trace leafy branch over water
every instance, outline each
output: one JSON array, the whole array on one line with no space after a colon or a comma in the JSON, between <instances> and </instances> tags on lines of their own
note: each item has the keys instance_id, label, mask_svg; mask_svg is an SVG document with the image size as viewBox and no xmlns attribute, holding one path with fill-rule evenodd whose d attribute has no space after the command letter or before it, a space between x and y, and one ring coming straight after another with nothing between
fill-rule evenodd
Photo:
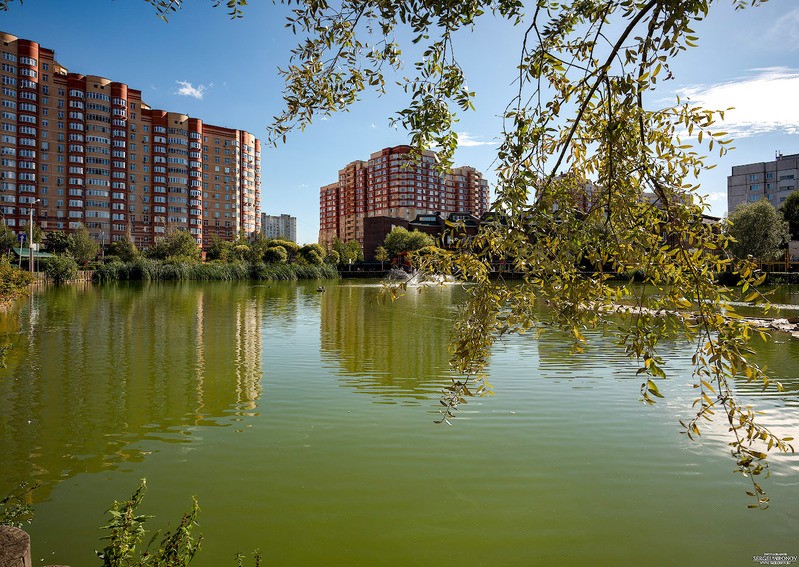
<instances>
[{"instance_id":1,"label":"leafy branch over water","mask_svg":"<svg viewBox=\"0 0 799 567\"><path fill-rule=\"evenodd\" d=\"M765 304L756 288L763 280L749 262L736 259L729 251L731 239L703 218L706 206L692 181L709 166L707 154L725 155L732 141L716 124L724 118L725 109L705 109L679 98L665 107L655 100L659 84L672 78L671 62L699 40L693 29L722 0L539 0L528 7L516 0L474 0L470 2L406 0L346 0L333 7L324 2L298 1L289 25L309 38L292 52L291 65L285 69L285 108L271 128L273 142L313 119L347 107L365 88L385 89L384 70L400 66L399 29L407 31L424 54L413 66L414 74L399 81L412 100L396 119L407 128L418 151L435 144L441 151L442 166L449 166L456 144L452 127L457 118L454 109L469 110L474 100L455 54L456 32L480 25L487 12L519 28L522 37L516 67L515 91L503 113L504 123L496 158L498 179L492 219L475 237L460 240L459 249L419 257L422 269L462 277L476 283L455 327L451 362L462 375L442 398L444 420L471 395L492 391L484 372L493 341L505 334L558 328L570 334L576 352L587 342L585 330L601 328L617 334L619 347L640 365L642 400L652 404L662 395L657 383L666 376L658 347L664 339L680 338L696 345L692 360L697 391L692 417L682 424L690 438L701 434L701 423L719 416L728 426L736 469L751 479L754 507L765 508L769 502L755 478L764 474L769 450L793 451L788 441L760 423L754 411L737 400L733 383L739 378L769 386L767 374L749 360L753 329L729 308L731 298ZM522 277L521 284L511 286L488 279L498 264ZM609 273L643 273L645 286L609 284ZM726 271L741 278L735 291L718 288L715 278ZM541 321L534 305L543 302L550 307L551 320ZM621 302L638 308L608 317ZM759 0L734 0L736 9L760 4Z\"/></svg>"},{"instance_id":2,"label":"leafy branch over water","mask_svg":"<svg viewBox=\"0 0 799 567\"><path fill-rule=\"evenodd\" d=\"M528 3L512 0L284 0L293 10L286 26L303 38L281 72L285 80L284 108L268 129L273 144L318 118L347 108L368 88L382 93L394 78L410 97L409 105L396 113L395 123L407 129L418 151L434 146L441 150L441 167L450 165L458 141L453 129L458 112L472 109L476 97L456 56L456 42L491 15L516 27L522 36L517 60L508 62L516 70L515 91L503 113L504 125L496 157L498 179L492 221L454 251L439 251L421 258L423 269L464 277L476 283L455 327L452 363L462 374L444 400L446 417L471 394L491 392L484 371L492 343L504 334L556 328L568 332L576 352L587 342L586 329L615 330L621 350L640 363L643 401L653 403L662 395L656 382L666 376L658 349L663 339L680 338L696 345L692 359L697 397L683 431L692 438L700 434L702 422L718 418L727 423L737 470L751 479L754 508L766 508L769 500L755 478L765 473L768 451L792 451L791 438L778 436L758 421L757 412L737 400L734 384L737 379L769 386L767 374L749 359L754 329L733 312L731 298L766 305L755 289L762 280L751 264L729 254L730 239L702 219L707 208L692 180L709 167L707 153L725 154L732 141L715 123L724 118L724 109L706 109L679 99L663 107L655 97L659 84L672 78L671 62L700 40L692 28L725 0L538 0ZM408 77L393 77L404 65L399 38L407 35L421 50ZM498 262L522 277L521 285L508 286L488 280ZM646 286L609 285L608 273L644 273ZM183 5L180 0L148 0L162 19ZM741 277L734 293L716 286L716 275L728 271ZM246 0L219 1L233 18L241 16ZM605 315L621 302L640 307L613 319ZM533 306L543 301L551 308L552 320L542 322ZM766 0L726 0L739 9L760 5ZM2 10L14 0L0 0Z\"/></svg>"}]
</instances>

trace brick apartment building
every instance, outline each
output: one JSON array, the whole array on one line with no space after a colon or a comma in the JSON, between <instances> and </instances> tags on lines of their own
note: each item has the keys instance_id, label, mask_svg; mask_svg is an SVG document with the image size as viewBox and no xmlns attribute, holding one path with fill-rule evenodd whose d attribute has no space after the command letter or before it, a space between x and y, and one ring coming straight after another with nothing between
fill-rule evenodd
<instances>
[{"instance_id":1,"label":"brick apartment building","mask_svg":"<svg viewBox=\"0 0 799 567\"><path fill-rule=\"evenodd\" d=\"M153 109L142 100L142 92L106 78L70 72L55 60L55 51L0 31L0 52L2 91L0 95L0 183L0 211L3 221L15 232L26 228L32 207L35 222L46 232L58 230L70 232L83 224L97 241L113 242L130 235L138 247L145 247L171 229L187 229L201 245L209 242L213 235L229 240L241 233L256 233L260 223L260 142L250 132L207 124L184 114Z\"/></svg>"},{"instance_id":2,"label":"brick apartment building","mask_svg":"<svg viewBox=\"0 0 799 567\"><path fill-rule=\"evenodd\" d=\"M326 247L337 237L345 241L356 240L364 246L364 219L378 217L412 220L419 214L469 213L478 217L488 210L488 185L481 172L469 166L456 167L442 176L436 169L436 154L427 150L419 160L412 155L411 146L401 145L374 152L368 161L354 161L339 171L338 181L320 188L320 224L319 243Z\"/></svg>"}]
</instances>

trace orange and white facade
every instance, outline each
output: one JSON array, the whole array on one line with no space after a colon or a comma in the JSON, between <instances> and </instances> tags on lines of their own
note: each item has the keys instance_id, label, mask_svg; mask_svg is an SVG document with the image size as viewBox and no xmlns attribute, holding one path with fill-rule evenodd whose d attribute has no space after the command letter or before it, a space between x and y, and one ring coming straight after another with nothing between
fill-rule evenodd
<instances>
[{"instance_id":1,"label":"orange and white facade","mask_svg":"<svg viewBox=\"0 0 799 567\"><path fill-rule=\"evenodd\" d=\"M0 217L15 232L27 228L32 206L34 220L45 232L60 231L71 232L83 224L97 241L112 242L130 235L138 247L146 247L172 229L188 230L200 244L208 244L213 235L228 240L260 230L260 141L248 132L207 124L183 114L154 109L142 101L140 91L102 77L71 73L54 59L54 50L41 47L38 43L0 32L0 52L2 91L0 95Z\"/></svg>"},{"instance_id":2,"label":"orange and white facade","mask_svg":"<svg viewBox=\"0 0 799 567\"><path fill-rule=\"evenodd\" d=\"M337 237L344 241L356 240L363 245L363 218L383 216L411 220L420 214L464 212L480 217L488 210L488 184L482 173L469 166L455 168L443 175L437 170L435 153L427 151L418 159L412 155L412 147L402 144L373 153L368 161L353 161L340 171L338 181L320 188L320 224L319 243L326 247Z\"/></svg>"}]
</instances>

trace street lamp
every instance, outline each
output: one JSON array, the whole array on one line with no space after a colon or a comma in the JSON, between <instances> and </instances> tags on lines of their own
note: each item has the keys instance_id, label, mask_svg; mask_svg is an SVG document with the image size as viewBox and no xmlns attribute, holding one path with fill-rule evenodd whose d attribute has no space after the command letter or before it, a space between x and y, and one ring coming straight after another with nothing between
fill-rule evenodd
<instances>
[{"instance_id":1,"label":"street lamp","mask_svg":"<svg viewBox=\"0 0 799 567\"><path fill-rule=\"evenodd\" d=\"M42 200L37 198L33 200L30 204L29 212L30 214L29 229L29 272L33 275L33 251L32 247L33 241L33 206Z\"/></svg>"}]
</instances>

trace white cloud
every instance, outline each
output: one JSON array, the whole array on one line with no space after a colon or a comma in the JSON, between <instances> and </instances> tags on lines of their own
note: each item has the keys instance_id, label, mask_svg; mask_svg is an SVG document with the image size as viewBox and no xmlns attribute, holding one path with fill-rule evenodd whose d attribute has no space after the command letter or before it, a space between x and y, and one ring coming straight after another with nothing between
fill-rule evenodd
<instances>
[{"instance_id":1,"label":"white cloud","mask_svg":"<svg viewBox=\"0 0 799 567\"><path fill-rule=\"evenodd\" d=\"M677 92L681 98L688 98L691 102L713 110L734 109L726 112L723 124L717 123L718 128L728 132L738 138L770 133L799 134L799 105L795 104L799 96L799 70L779 67L774 68L752 69L753 75L722 83L690 86Z\"/></svg>"},{"instance_id":2,"label":"white cloud","mask_svg":"<svg viewBox=\"0 0 799 567\"><path fill-rule=\"evenodd\" d=\"M725 192L713 192L705 196L706 200L710 202L721 201L725 201L726 203L727 193Z\"/></svg>"},{"instance_id":3,"label":"white cloud","mask_svg":"<svg viewBox=\"0 0 799 567\"><path fill-rule=\"evenodd\" d=\"M192 97L202 101L205 92L213 86L213 83L206 86L201 84L195 87L189 81L176 81L180 86L175 92L175 94Z\"/></svg>"},{"instance_id":4,"label":"white cloud","mask_svg":"<svg viewBox=\"0 0 799 567\"><path fill-rule=\"evenodd\" d=\"M771 27L765 37L772 38L778 38L781 49L793 51L799 49L799 8L795 8L780 17Z\"/></svg>"},{"instance_id":5,"label":"white cloud","mask_svg":"<svg viewBox=\"0 0 799 567\"><path fill-rule=\"evenodd\" d=\"M468 132L457 132L458 140L458 145L461 147L470 147L490 145L496 145L496 142L492 141L481 141L476 139Z\"/></svg>"}]
</instances>

